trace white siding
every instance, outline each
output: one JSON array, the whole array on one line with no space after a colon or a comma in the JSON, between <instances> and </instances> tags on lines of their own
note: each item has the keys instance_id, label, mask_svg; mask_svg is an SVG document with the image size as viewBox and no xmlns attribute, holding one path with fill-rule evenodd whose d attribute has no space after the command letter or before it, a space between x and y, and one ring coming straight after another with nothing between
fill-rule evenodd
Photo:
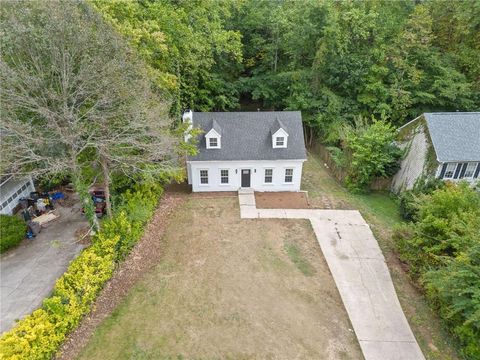
<instances>
[{"instance_id":1,"label":"white siding","mask_svg":"<svg viewBox=\"0 0 480 360\"><path fill-rule=\"evenodd\" d=\"M193 192L224 191L237 191L241 186L241 169L251 169L251 188L257 191L300 191L302 169L304 160L282 160L272 161L256 160L254 161L196 161L188 162L186 167L190 169L190 178ZM220 184L220 169L229 169L229 184ZM265 170L268 168L273 169L273 181L269 184L264 184ZM293 183L285 183L285 169L293 168ZM200 170L208 170L208 184L200 184Z\"/></svg>"},{"instance_id":2,"label":"white siding","mask_svg":"<svg viewBox=\"0 0 480 360\"><path fill-rule=\"evenodd\" d=\"M33 180L31 179L15 180L11 179L2 184L0 188L0 214L6 214L10 215L12 211L17 205L20 198L24 197L28 197L31 192L35 191L33 184Z\"/></svg>"},{"instance_id":3,"label":"white siding","mask_svg":"<svg viewBox=\"0 0 480 360\"><path fill-rule=\"evenodd\" d=\"M405 157L401 162L400 170L395 174L392 180L392 189L396 194L404 190L408 190L412 189L417 179L424 174L425 167L429 146L429 145L423 126L421 126L416 129L416 133L411 141L398 145L403 149L407 148L408 152Z\"/></svg>"}]
</instances>

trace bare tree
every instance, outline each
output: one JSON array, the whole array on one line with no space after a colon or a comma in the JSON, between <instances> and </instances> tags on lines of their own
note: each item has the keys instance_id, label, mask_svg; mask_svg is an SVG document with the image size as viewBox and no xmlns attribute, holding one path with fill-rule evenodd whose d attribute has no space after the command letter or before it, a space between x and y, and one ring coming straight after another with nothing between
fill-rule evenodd
<instances>
[{"instance_id":1,"label":"bare tree","mask_svg":"<svg viewBox=\"0 0 480 360\"><path fill-rule=\"evenodd\" d=\"M0 33L2 38L0 63L1 156L2 172L15 175L30 174L34 176L67 172L78 182L92 181L92 176L86 176L85 169L97 165L107 193L107 207L109 216L111 212L109 190L111 173L119 171L129 176L139 172L153 174L176 168L176 151L177 139L169 131L170 122L167 113L168 106L152 92L148 75L143 64L131 51L123 39L118 36L89 5L82 2L33 2L4 3L2 7Z\"/></svg>"}]
</instances>

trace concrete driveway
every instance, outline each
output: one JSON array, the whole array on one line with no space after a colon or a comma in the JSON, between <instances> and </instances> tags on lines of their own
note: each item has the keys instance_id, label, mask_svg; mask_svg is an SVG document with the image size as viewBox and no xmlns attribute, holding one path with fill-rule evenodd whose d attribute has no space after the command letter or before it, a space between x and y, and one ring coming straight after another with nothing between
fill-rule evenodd
<instances>
[{"instance_id":1,"label":"concrete driveway","mask_svg":"<svg viewBox=\"0 0 480 360\"><path fill-rule=\"evenodd\" d=\"M240 190L239 197L241 218L266 218L309 219L344 304L366 360L424 360L425 358L411 330L395 291L391 277L383 255L370 228L358 211L348 210L288 209L257 209L253 190Z\"/></svg>"},{"instance_id":2,"label":"concrete driveway","mask_svg":"<svg viewBox=\"0 0 480 360\"><path fill-rule=\"evenodd\" d=\"M70 261L78 255L83 246L75 242L75 230L89 225L81 213L79 203L71 207L56 207L60 217L52 222L33 240L25 240L17 247L0 256L0 333L12 328L16 320L24 317L40 306L44 298L50 294L56 281L66 270Z\"/></svg>"}]
</instances>

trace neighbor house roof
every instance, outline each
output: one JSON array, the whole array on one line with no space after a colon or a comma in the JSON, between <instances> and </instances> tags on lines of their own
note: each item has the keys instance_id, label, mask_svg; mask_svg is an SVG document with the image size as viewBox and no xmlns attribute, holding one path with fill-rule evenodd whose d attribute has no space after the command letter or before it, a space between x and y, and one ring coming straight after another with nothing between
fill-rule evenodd
<instances>
[{"instance_id":1,"label":"neighbor house roof","mask_svg":"<svg viewBox=\"0 0 480 360\"><path fill-rule=\"evenodd\" d=\"M275 112L193 112L192 121L195 128L203 129L203 134L199 135L198 152L197 156L189 156L188 160L195 161L253 160L306 159L303 130L301 115L300 111L279 111ZM205 133L210 131L214 123L221 129L221 149L206 149ZM289 135L287 148L273 148L271 130L280 124Z\"/></svg>"},{"instance_id":2,"label":"neighbor house roof","mask_svg":"<svg viewBox=\"0 0 480 360\"><path fill-rule=\"evenodd\" d=\"M425 113L424 116L426 120L430 136L439 162L476 161L480 161L480 112L453 112L451 113Z\"/></svg>"}]
</instances>

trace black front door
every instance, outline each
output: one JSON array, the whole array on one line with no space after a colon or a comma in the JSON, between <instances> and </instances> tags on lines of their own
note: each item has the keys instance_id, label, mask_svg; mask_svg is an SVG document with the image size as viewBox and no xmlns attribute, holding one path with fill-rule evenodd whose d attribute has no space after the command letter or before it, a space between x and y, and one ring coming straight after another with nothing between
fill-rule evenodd
<instances>
[{"instance_id":1,"label":"black front door","mask_svg":"<svg viewBox=\"0 0 480 360\"><path fill-rule=\"evenodd\" d=\"M249 188L250 186L250 180L251 170L249 169L242 169L241 172L241 187L244 188Z\"/></svg>"}]
</instances>

